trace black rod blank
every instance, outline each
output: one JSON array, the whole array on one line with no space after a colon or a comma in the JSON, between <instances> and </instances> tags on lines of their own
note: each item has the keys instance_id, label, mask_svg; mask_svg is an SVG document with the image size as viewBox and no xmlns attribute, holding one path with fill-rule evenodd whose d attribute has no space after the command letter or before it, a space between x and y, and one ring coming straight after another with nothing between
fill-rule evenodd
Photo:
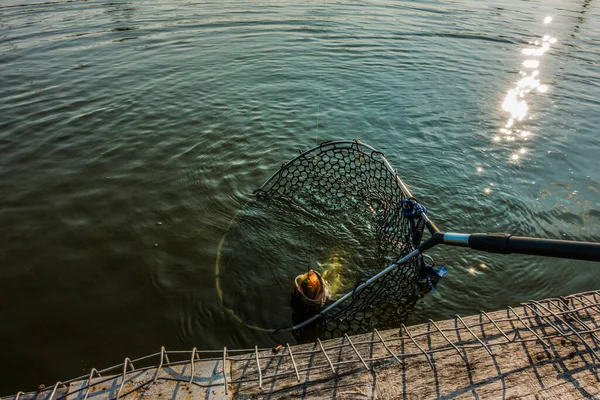
<instances>
[{"instance_id":1,"label":"black rod blank","mask_svg":"<svg viewBox=\"0 0 600 400\"><path fill-rule=\"evenodd\" d=\"M514 236L510 234L498 233L478 233L470 235L468 240L469 246L474 249L494 253L513 253L573 259L593 261L600 261L600 243L586 242L563 240L544 239L528 237Z\"/></svg>"}]
</instances>

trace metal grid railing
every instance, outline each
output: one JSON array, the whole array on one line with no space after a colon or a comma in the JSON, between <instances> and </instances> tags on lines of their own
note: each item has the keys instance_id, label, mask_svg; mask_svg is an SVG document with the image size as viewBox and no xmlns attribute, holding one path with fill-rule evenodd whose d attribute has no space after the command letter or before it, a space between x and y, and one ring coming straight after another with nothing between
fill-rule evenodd
<instances>
[{"instance_id":1,"label":"metal grid railing","mask_svg":"<svg viewBox=\"0 0 600 400\"><path fill-rule=\"evenodd\" d=\"M310 373L330 370L335 376L341 368L349 367L370 370L383 363L392 362L402 362L408 358L421 357L435 370L432 355L445 352L453 352L465 360L467 350L482 349L494 358L494 348L508 344L536 342L545 348L550 347L553 340L560 339L563 343L581 344L594 360L592 367L600 364L600 337L600 290L563 297L523 303L518 307L490 313L482 311L478 315L466 317L456 315L454 319L438 322L433 321L410 328L402 325L399 331L374 332L352 338L348 336L324 342L318 339L313 345L292 346L288 344L272 349L261 348L232 350L228 349L201 351L194 348L190 351L168 351L163 347L159 352L132 360L126 357L122 363L100 370L93 367L89 374L61 382L41 390L48 400L61 399L79 393L87 400L90 391L110 381L116 381L118 389L115 395L106 397L118 399L142 389L150 387L160 380L176 381L205 388L218 385L214 383L205 383L195 380L195 366L198 361L221 361L219 385L223 385L226 395L244 385L253 384L262 390L266 382L284 380L295 385ZM123 389L133 371L155 370L153 376L126 392ZM161 375L165 367L189 364L188 372L178 377ZM76 382L83 383L71 391L68 385ZM26 393L20 392L14 398L20 399ZM437 340L431 340L436 335Z\"/></svg>"}]
</instances>

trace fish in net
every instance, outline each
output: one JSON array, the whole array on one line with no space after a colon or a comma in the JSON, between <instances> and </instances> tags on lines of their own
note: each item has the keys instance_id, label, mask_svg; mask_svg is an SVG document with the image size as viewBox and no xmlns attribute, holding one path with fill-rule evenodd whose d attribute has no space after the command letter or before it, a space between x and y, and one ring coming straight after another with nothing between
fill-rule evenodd
<instances>
[{"instance_id":1,"label":"fish in net","mask_svg":"<svg viewBox=\"0 0 600 400\"><path fill-rule=\"evenodd\" d=\"M342 212L349 218L369 219L374 240L375 252L372 256L376 268L371 267L369 272L375 273L412 253L420 243L424 225L420 214L411 209L417 202L411 202L411 195L398 178L396 173L382 153L358 141L325 142L317 147L301 154L281 167L255 194L258 200L280 207L282 203L310 209L320 208L324 219L333 213ZM423 293L423 267L427 266L422 256L416 255L390 269L383 278L366 285L364 280L356 282L347 295L333 307L325 308L318 319L321 335L325 337L359 333L373 328L398 326L407 316ZM301 314L295 322L301 322Z\"/></svg>"}]
</instances>

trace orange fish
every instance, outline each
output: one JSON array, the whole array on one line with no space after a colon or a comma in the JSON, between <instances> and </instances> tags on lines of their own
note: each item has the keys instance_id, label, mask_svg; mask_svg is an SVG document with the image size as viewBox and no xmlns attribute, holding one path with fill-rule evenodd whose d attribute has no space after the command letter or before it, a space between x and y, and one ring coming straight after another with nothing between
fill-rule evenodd
<instances>
[{"instance_id":1,"label":"orange fish","mask_svg":"<svg viewBox=\"0 0 600 400\"><path fill-rule=\"evenodd\" d=\"M315 299L321 290L321 284L316 274L311 268L307 273L302 276L301 283L302 290L305 296L311 299Z\"/></svg>"}]
</instances>

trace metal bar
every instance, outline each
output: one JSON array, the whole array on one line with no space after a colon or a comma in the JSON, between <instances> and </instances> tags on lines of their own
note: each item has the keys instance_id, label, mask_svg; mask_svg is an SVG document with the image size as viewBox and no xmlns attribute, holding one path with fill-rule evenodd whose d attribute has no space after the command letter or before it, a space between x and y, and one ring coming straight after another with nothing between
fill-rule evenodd
<instances>
[{"instance_id":1,"label":"metal bar","mask_svg":"<svg viewBox=\"0 0 600 400\"><path fill-rule=\"evenodd\" d=\"M585 322L580 318L578 313L570 313L572 314L567 314L572 317L571 318L586 330L590 329L586 322ZM589 334L593 341L595 346L596 344L600 342L600 338L593 332L590 332ZM563 305L568 311L570 309L568 304L565 302L558 302L561 306L558 308L561 309ZM576 300L584 304L581 299ZM572 298L571 303L572 305L574 302ZM582 333L582 331L579 332ZM589 312L588 315L589 317Z\"/></svg>"},{"instance_id":2,"label":"metal bar","mask_svg":"<svg viewBox=\"0 0 600 400\"><path fill-rule=\"evenodd\" d=\"M513 311L515 317L499 318L496 322L513 322L518 321L537 338L539 335L532 331L524 321L528 319L538 318L538 315L530 315L528 314L521 316ZM479 322L469 326L472 328L483 326L489 323L487 322ZM413 334L413 338L421 337L430 333L424 332ZM300 351L295 353L297 355L313 354L313 351ZM333 350L346 346L344 345L333 345L328 347L329 350ZM355 342L355 345L364 344L368 344L375 343L372 341L359 341ZM580 307L573 311L583 310L592 306ZM402 339L396 338L391 338L387 340L393 342ZM451 329L439 328L445 332L454 331ZM558 315L569 314L569 312L563 312L559 313L557 312ZM267 359L273 356L266 356L261 358ZM515 342L515 340L509 338L510 342ZM282 358L282 355L278 356ZM277 355L272 357L278 357ZM587 331L583 333L588 333Z\"/></svg>"},{"instance_id":3,"label":"metal bar","mask_svg":"<svg viewBox=\"0 0 600 400\"><path fill-rule=\"evenodd\" d=\"M581 311L592 307L591 304L590 306L580 307L581 308L574 309L570 312L561 312L557 313L558 315L569 314L576 311ZM513 322L518 320L518 315L516 319L508 317L509 318L501 318L497 319L497 322ZM487 322L477 322L470 326L473 329L487 324ZM528 319L537 318L537 316L533 315L524 315L520 318L524 319ZM418 338L416 337L426 336L429 332L419 333L413 334L413 337ZM344 346L342 345L333 345L329 347L330 350L339 348ZM304 351L295 353L296 354L307 354L311 352ZM368 340L364 342L355 342L355 344L359 344L370 343ZM452 329L441 329L444 331L452 331ZM388 339L392 341L399 339ZM252 349L248 351L253 351Z\"/></svg>"},{"instance_id":4,"label":"metal bar","mask_svg":"<svg viewBox=\"0 0 600 400\"><path fill-rule=\"evenodd\" d=\"M195 373L195 360L194 360L196 353L196 347L194 347L192 351L191 359L190 364L191 368L190 379L189 384L191 384L193 380Z\"/></svg>"},{"instance_id":5,"label":"metal bar","mask_svg":"<svg viewBox=\"0 0 600 400\"><path fill-rule=\"evenodd\" d=\"M393 173L395 177L397 182L400 186L405 195L409 198L413 197L412 193L410 191L404 182L402 181L397 172L391 165L390 163L385 156L381 153L382 154L382 158L385 164L389 171ZM372 148L374 150L378 152L378 151Z\"/></svg>"},{"instance_id":6,"label":"metal bar","mask_svg":"<svg viewBox=\"0 0 600 400\"><path fill-rule=\"evenodd\" d=\"M418 349L422 352L426 359L433 371L434 370L435 372L435 369L432 362L429 357L426 351L417 343L409 332L404 324L401 324L401 327L404 329L408 336Z\"/></svg>"},{"instance_id":7,"label":"metal bar","mask_svg":"<svg viewBox=\"0 0 600 400\"><path fill-rule=\"evenodd\" d=\"M223 349L223 360L222 369L223 373L224 383L225 394L228 395L228 387L226 369L225 371L226 363L226 359L227 349L225 346Z\"/></svg>"},{"instance_id":8,"label":"metal bar","mask_svg":"<svg viewBox=\"0 0 600 400\"><path fill-rule=\"evenodd\" d=\"M557 309L559 313L560 312L565 311L563 306L561 305L564 305L565 301L564 299L559 298L557 299L550 299L546 301L547 300L542 300L542 302L548 306L548 308L552 309L553 307ZM567 309L570 317L570 310L567 305Z\"/></svg>"},{"instance_id":9,"label":"metal bar","mask_svg":"<svg viewBox=\"0 0 600 400\"><path fill-rule=\"evenodd\" d=\"M421 214L421 216L424 220L428 229L428 230L432 236L436 234L441 234L440 230L435 224L427 215L428 214Z\"/></svg>"},{"instance_id":10,"label":"metal bar","mask_svg":"<svg viewBox=\"0 0 600 400\"><path fill-rule=\"evenodd\" d=\"M579 317L579 316L577 312L573 311L574 312L569 313L576 321L588 330L591 328ZM600 341L600 338L594 333L590 333L590 335L598 341ZM576 300L585 305L587 305L588 304L581 299L576 297ZM569 306L566 304L562 303L560 304L564 304L565 307L570 310ZM572 304L575 299L571 299ZM599 309L600 311L600 307L596 307Z\"/></svg>"},{"instance_id":11,"label":"metal bar","mask_svg":"<svg viewBox=\"0 0 600 400\"><path fill-rule=\"evenodd\" d=\"M556 318L558 319L568 327L582 342L599 361L600 361L600 355L598 355L594 349L579 333L575 328L561 317L557 315L551 310L540 303L536 301L532 300L529 301L537 305L538 305L549 312Z\"/></svg>"},{"instance_id":12,"label":"metal bar","mask_svg":"<svg viewBox=\"0 0 600 400\"><path fill-rule=\"evenodd\" d=\"M464 322L465 327L473 331L475 326L484 326L492 323L504 338L511 343L523 343L535 341L540 341L544 346L548 346L547 340L559 337L569 338L576 336L588 347L591 342L582 339L582 335L590 334L594 339L596 332L600 332L600 327L589 328L586 322L580 321L577 312L582 310L593 309L593 313L588 314L584 317L598 315L598 304L585 305L600 295L596 292L589 292L588 298L584 298L580 295L567 296L564 300L556 299L550 299L543 302L532 302L524 306L524 310L529 310L533 312L522 316L509 306L509 316L495 320L489 315L483 312L480 313L486 316L489 321L479 320L477 324L468 327ZM333 371L343 365L368 364L377 361L392 359L399 361L403 358L427 355L428 361L432 361L433 354L461 349L481 348L481 343L473 344L473 342L461 345L449 341L449 345L444 345L426 350L419 348L416 338L431 334L432 331L412 334L407 331L408 336L418 348L417 352L404 353L397 357L388 345L388 341L393 343L398 340L405 340L409 338L390 338L386 341L375 328L374 332L378 337L370 340L354 341L350 338L349 343L354 350L359 345L382 343L388 353L379 357L368 358L364 357L345 361L331 362L323 343L320 344L321 348L310 351L298 351L297 354L314 354L318 352L324 352L326 359L329 358L328 362L313 367L299 368L296 362L294 354L288 342L287 344L294 369L281 373L277 372L272 375L266 375L261 372L263 382L267 379L274 379L281 376L295 375L298 380L301 373L307 371L320 370L333 367ZM133 363L138 360L144 360L162 353L164 354L163 358L167 359L169 353L178 354L188 353L192 356L185 361L175 361L172 365L188 363L199 355L199 350L175 351L168 352L161 349L161 353L157 353L139 358L133 361L127 358L124 363L103 370L112 372L117 368L122 368L124 372L118 395L120 397L124 387L128 371L136 370ZM520 339L511 340L505 331L501 329L497 322L518 321L532 336ZM78 380L83 380L85 385L71 393L89 393L91 388L115 378L98 379L92 385L92 380L96 377L102 377L101 372L93 368L89 375L63 382L63 384ZM548 318L552 319L549 324L555 329L549 333L539 334L525 321L533 319L543 318L545 323ZM257 378L249 379L239 379L228 382L225 369L227 358L227 351L224 347L223 367L224 379L227 387L229 383L236 383L252 381L256 382ZM275 359L288 356L281 353L277 355L258 357L265 359ZM328 346L327 350L331 351L335 349L347 347L347 343L339 345ZM488 347L505 344L505 341L487 343ZM435 328L443 334L451 330L441 328L438 324ZM557 329L557 325L561 325L559 321L563 322L569 329L561 327ZM155 367L142 367L137 371L143 371ZM205 386L192 381L193 385L211 387L210 383ZM523 328L513 327L516 333ZM579 307L574 302L576 301L585 306ZM258 347L254 346L255 358ZM188 378L178 380L187 382ZM166 376L159 379L171 379ZM568 303L564 303L565 300L572 300ZM510 317L510 310L514 316ZM23 393L17 395L21 398ZM87 385L85 381L87 377ZM473 336L478 339L476 335ZM57 388L54 397L57 392Z\"/></svg>"},{"instance_id":13,"label":"metal bar","mask_svg":"<svg viewBox=\"0 0 600 400\"><path fill-rule=\"evenodd\" d=\"M552 328L565 339L570 340L566 334L569 330L563 331L562 327L557 326L550 318L550 315L547 315L542 312L542 313L538 312L537 307L538 306L531 301L530 302L536 307L532 307L530 304L526 303L522 303L523 307L529 309L534 314L540 318L545 319Z\"/></svg>"},{"instance_id":14,"label":"metal bar","mask_svg":"<svg viewBox=\"0 0 600 400\"><path fill-rule=\"evenodd\" d=\"M479 312L488 318L488 319L496 328L507 340L509 343L512 342L512 341L497 324L487 313L482 310Z\"/></svg>"},{"instance_id":15,"label":"metal bar","mask_svg":"<svg viewBox=\"0 0 600 400\"><path fill-rule=\"evenodd\" d=\"M99 382L94 382L94 383L91 387L111 381L115 379L115 377L114 376L110 376L98 381ZM82 385L82 387L71 392L68 395L72 397L76 393L82 392L85 389L90 389L89 381L87 386ZM74 380L71 380L63 382L64 385L73 383L74 382L80 382L75 380Z\"/></svg>"},{"instance_id":16,"label":"metal bar","mask_svg":"<svg viewBox=\"0 0 600 400\"><path fill-rule=\"evenodd\" d=\"M539 340L540 340L542 344L546 347L550 347L548 343L543 339L524 322L523 320L516 312L513 308L509 306L508 309L514 313L514 314L518 319L526 328L528 330Z\"/></svg>"},{"instance_id":17,"label":"metal bar","mask_svg":"<svg viewBox=\"0 0 600 400\"><path fill-rule=\"evenodd\" d=\"M331 367L327 363L315 366L299 369L299 373L301 373L323 369ZM263 380L280 378L295 373L292 371L287 371L285 372L271 375L263 376ZM447 351L454 351L453 347L447 347L437 348L425 351L430 354ZM334 363L334 366L338 367L346 365L359 363L359 360L348 360ZM467 349L472 349L481 348L481 344L467 344L459 346L460 348ZM364 361L373 362L385 360L391 358L390 356L382 356L384 357L369 358ZM517 344L530 342L539 340L536 338L516 340L512 342ZM404 353L402 357L413 357L422 356L423 352L417 352L413 353ZM257 381L255 379L241 379L233 381L231 383L240 383ZM499 343L491 343L487 346L506 345L504 341ZM600 331L600 327L594 330L596 331ZM555 335L551 337L557 337L561 335ZM580 332L584 334L588 332Z\"/></svg>"},{"instance_id":18,"label":"metal bar","mask_svg":"<svg viewBox=\"0 0 600 400\"><path fill-rule=\"evenodd\" d=\"M452 342L449 339L438 326L433 320L429 319L429 322L433 324L433 325L437 330L443 337L457 352L461 358L465 361L466 361L463 355L456 345Z\"/></svg>"},{"instance_id":19,"label":"metal bar","mask_svg":"<svg viewBox=\"0 0 600 400\"><path fill-rule=\"evenodd\" d=\"M350 338L347 334L344 334L345 337L348 341L350 345L353 349L356 354L367 370L369 370L370 369L360 354L355 346L352 342Z\"/></svg>"},{"instance_id":20,"label":"metal bar","mask_svg":"<svg viewBox=\"0 0 600 400\"><path fill-rule=\"evenodd\" d=\"M296 363L290 346L289 343L286 343L286 344L290 358L291 358L292 364L297 377L297 381L300 382L300 377Z\"/></svg>"},{"instance_id":21,"label":"metal bar","mask_svg":"<svg viewBox=\"0 0 600 400\"><path fill-rule=\"evenodd\" d=\"M596 309L600 310L600 307L596 304L592 303L588 303L589 300L585 297L575 297L571 298L567 297L565 299L571 300L572 303L576 300L581 304L585 306L588 306L598 308ZM575 312L575 310L570 310L573 312Z\"/></svg>"},{"instance_id":22,"label":"metal bar","mask_svg":"<svg viewBox=\"0 0 600 400\"><path fill-rule=\"evenodd\" d=\"M387 345L383 339L381 335L377 329L374 329L375 334L376 333L384 347L391 355L392 357L396 359L396 361L401 362L401 361L392 351Z\"/></svg>"},{"instance_id":23,"label":"metal bar","mask_svg":"<svg viewBox=\"0 0 600 400\"><path fill-rule=\"evenodd\" d=\"M590 300L585 297L574 297L570 299L572 300L576 300L582 304L582 305L587 306L590 308L591 308L595 307L599 312L600 310L600 306L597 304L592 303ZM575 313L576 313L579 311L576 309L572 310L571 310L570 314ZM589 303L587 302L590 301Z\"/></svg>"},{"instance_id":24,"label":"metal bar","mask_svg":"<svg viewBox=\"0 0 600 400\"><path fill-rule=\"evenodd\" d=\"M62 382L58 381L54 386L54 388L48 400L52 400L54 398L54 394L55 395L59 385L63 385Z\"/></svg>"},{"instance_id":25,"label":"metal bar","mask_svg":"<svg viewBox=\"0 0 600 400\"><path fill-rule=\"evenodd\" d=\"M322 352L327 360L330 366L333 373L334 374L336 374L333 364L331 361L331 360L327 354L321 341L318 337L317 340Z\"/></svg>"},{"instance_id":26,"label":"metal bar","mask_svg":"<svg viewBox=\"0 0 600 400\"><path fill-rule=\"evenodd\" d=\"M318 370L326 368L330 368L328 364L321 364L321 365L300 369L299 372L301 373ZM280 378L292 374L292 371L288 371L283 373L265 376L263 376L263 380ZM348 360L335 363L333 364L337 367L345 365L360 363L358 360ZM450 347L444 347L427 351L428 354L433 354L439 352L447 351L451 350L454 351L454 349ZM390 358L390 356L383 356L385 357L370 358L365 361L373 362L385 360ZM403 357L411 357L422 356L421 351L416 353L404 353ZM512 343L522 343L534 341L538 340L534 338L517 340ZM481 348L480 344L473 344L471 345L463 345L462 348ZM257 379L241 379L232 382L237 383L251 382ZM500 343L493 343L489 345L506 345L505 341Z\"/></svg>"},{"instance_id":27,"label":"metal bar","mask_svg":"<svg viewBox=\"0 0 600 400\"><path fill-rule=\"evenodd\" d=\"M541 318L545 319L548 323L559 335L563 336L563 338L568 339L564 332L549 319L549 316L542 314L538 313L534 308L529 305L525 303L523 303L523 307L527 309L531 310L531 312L539 318Z\"/></svg>"},{"instance_id":28,"label":"metal bar","mask_svg":"<svg viewBox=\"0 0 600 400\"><path fill-rule=\"evenodd\" d=\"M127 367L128 361L132 370L130 371L134 371L135 369L130 359L127 356L124 361L123 366L122 381L119 388L117 393L116 400L118 400L120 397L121 392L123 388L124 384L126 380Z\"/></svg>"},{"instance_id":29,"label":"metal bar","mask_svg":"<svg viewBox=\"0 0 600 400\"><path fill-rule=\"evenodd\" d=\"M255 346L255 352L257 368L259 379L259 387L262 391L262 374L261 370L260 365L258 354L258 346Z\"/></svg>"},{"instance_id":30,"label":"metal bar","mask_svg":"<svg viewBox=\"0 0 600 400\"><path fill-rule=\"evenodd\" d=\"M122 368L122 362L121 364L97 371L98 374L103 373L111 373L109 372L117 368ZM80 381L85 379L89 376L84 374L84 376L63 381L63 384L68 384L76 381ZM180 365L189 363L189 360L183 360L181 361L176 361L169 364L171 366ZM147 367L141 367L134 370L138 371L144 371L156 368L155 366L145 366ZM221 358L208 358L203 361L217 361L221 360ZM140 361L140 359L131 360L132 364ZM160 355L160 353L155 353L154 356ZM142 359L148 358L147 356ZM189 353L191 351L185 351ZM112 378L108 378L109 381ZM234 349L230 351L235 351ZM198 351L199 353L203 351ZM80 389L80 391L84 389Z\"/></svg>"},{"instance_id":31,"label":"metal bar","mask_svg":"<svg viewBox=\"0 0 600 400\"><path fill-rule=\"evenodd\" d=\"M461 322L473 337L481 344L492 357L494 356L492 352L488 346L473 332L461 317L457 314L456 316Z\"/></svg>"},{"instance_id":32,"label":"metal bar","mask_svg":"<svg viewBox=\"0 0 600 400\"><path fill-rule=\"evenodd\" d=\"M600 296L600 291L596 290L597 291L593 291L592 294L593 297L595 302L598 303L598 299L596 297L597 295Z\"/></svg>"},{"instance_id":33,"label":"metal bar","mask_svg":"<svg viewBox=\"0 0 600 400\"><path fill-rule=\"evenodd\" d=\"M525 320L539 317L535 315L528 315L518 316L517 314L516 318L500 318L493 322L511 322L518 321L520 317L522 321ZM558 315L570 314L570 313L587 309L592 307L591 305L589 306L581 307L571 311L557 312ZM472 330L474 328L483 326L489 322L480 322L479 323L475 323L471 326ZM419 333L413 334L413 337L416 338L423 336L427 336L428 332ZM274 357L283 357L283 355L276 355L274 356L261 356L260 359L268 359ZM329 347L330 350L334 350L344 346L345 345L333 345ZM310 351L301 351L294 354L300 355L310 354ZM369 341L360 341L355 343L356 345L369 343L373 343ZM449 329L440 328L443 332L453 331ZM399 340L391 338L390 341ZM514 340L509 338L511 342ZM268 350L267 348L262 350ZM245 352L249 352L246 349Z\"/></svg>"},{"instance_id":34,"label":"metal bar","mask_svg":"<svg viewBox=\"0 0 600 400\"><path fill-rule=\"evenodd\" d=\"M101 377L100 373L94 368L92 368L92 369L89 376L87 384L87 389L84 398L84 400L87 400L91 386L91 382L93 378L94 372L96 372L99 378L100 377Z\"/></svg>"},{"instance_id":35,"label":"metal bar","mask_svg":"<svg viewBox=\"0 0 600 400\"><path fill-rule=\"evenodd\" d=\"M165 348L163 345L161 348L161 356L159 365L155 374L155 376L151 384L154 384L157 380L161 370L162 369L165 356Z\"/></svg>"}]
</instances>

